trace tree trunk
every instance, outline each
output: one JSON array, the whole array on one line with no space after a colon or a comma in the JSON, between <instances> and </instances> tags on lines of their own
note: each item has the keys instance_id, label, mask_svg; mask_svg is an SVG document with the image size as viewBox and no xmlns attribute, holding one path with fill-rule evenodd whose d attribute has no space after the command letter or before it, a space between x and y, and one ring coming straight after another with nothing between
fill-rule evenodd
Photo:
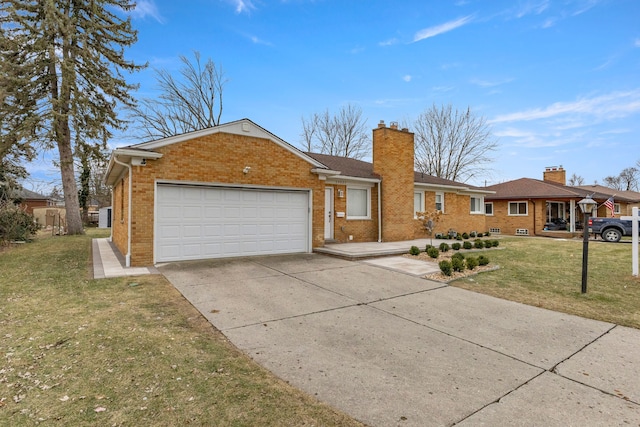
<instances>
[{"instance_id":1,"label":"tree trunk","mask_svg":"<svg viewBox=\"0 0 640 427\"><path fill-rule=\"evenodd\" d=\"M60 158L60 165L65 205L66 214L67 234L71 235L80 234L84 234L84 230L80 212L77 186L75 177L73 153L72 152L68 124L63 121L59 124L62 129L64 137L58 139L58 147Z\"/></svg>"}]
</instances>

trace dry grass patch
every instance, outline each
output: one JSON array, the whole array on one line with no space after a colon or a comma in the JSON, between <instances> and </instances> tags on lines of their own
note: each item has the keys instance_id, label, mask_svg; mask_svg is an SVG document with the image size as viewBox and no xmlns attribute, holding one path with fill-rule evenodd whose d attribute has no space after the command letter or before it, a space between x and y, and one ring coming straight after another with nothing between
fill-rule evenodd
<instances>
[{"instance_id":1,"label":"dry grass patch","mask_svg":"<svg viewBox=\"0 0 640 427\"><path fill-rule=\"evenodd\" d=\"M58 425L90 426L151 425L157 426L200 425L250 426L263 425L299 426L304 425L360 426L363 425L293 388L254 363L224 338L161 275L94 280L87 276L91 237L103 237L92 230L89 236L41 237L35 242L0 252L0 425L27 426L46 422Z\"/></svg>"},{"instance_id":2,"label":"dry grass patch","mask_svg":"<svg viewBox=\"0 0 640 427\"><path fill-rule=\"evenodd\" d=\"M501 238L500 245L503 250L490 252L491 264L499 264L501 269L450 282L451 285L502 298L553 310L632 327L640 329L640 279L631 275L631 245L627 243L613 244L595 240L589 244L588 293L581 294L582 250L582 241L526 237Z\"/></svg>"}]
</instances>

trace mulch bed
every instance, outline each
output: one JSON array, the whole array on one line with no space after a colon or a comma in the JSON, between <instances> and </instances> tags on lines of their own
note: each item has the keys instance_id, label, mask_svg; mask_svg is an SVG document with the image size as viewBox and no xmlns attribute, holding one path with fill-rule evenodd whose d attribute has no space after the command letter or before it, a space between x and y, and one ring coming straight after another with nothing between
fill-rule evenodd
<instances>
[{"instance_id":1,"label":"mulch bed","mask_svg":"<svg viewBox=\"0 0 640 427\"><path fill-rule=\"evenodd\" d=\"M426 279L446 283L462 278L475 275L482 272L497 270L500 266L490 263L484 266L479 266L472 270L465 269L463 272L452 272L451 276L446 276L441 272L434 273L423 276ZM476 257L481 254L485 254L495 250L499 250L499 248L490 249L462 250L459 251L450 250L446 252L440 252L438 259L431 258L426 252L422 252L418 255L405 254L403 257L435 263L437 266L440 261L445 260L450 261L452 256L457 252L461 253L467 257L470 255ZM487 255L486 256L491 260L491 256Z\"/></svg>"}]
</instances>

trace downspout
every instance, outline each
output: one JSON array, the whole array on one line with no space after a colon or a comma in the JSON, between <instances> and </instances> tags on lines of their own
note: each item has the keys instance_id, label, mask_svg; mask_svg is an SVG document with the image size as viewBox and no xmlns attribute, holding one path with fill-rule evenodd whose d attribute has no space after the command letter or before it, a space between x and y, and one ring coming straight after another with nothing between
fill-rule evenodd
<instances>
[{"instance_id":1,"label":"downspout","mask_svg":"<svg viewBox=\"0 0 640 427\"><path fill-rule=\"evenodd\" d=\"M130 164L124 163L118 160L116 155L113 158L116 163L123 166L127 168L129 172L128 193L128 230L127 249L127 253L125 256L125 266L130 268L131 264L131 244L132 238L131 234L132 230L132 217L131 219L132 211L132 168Z\"/></svg>"},{"instance_id":2,"label":"downspout","mask_svg":"<svg viewBox=\"0 0 640 427\"><path fill-rule=\"evenodd\" d=\"M113 187L111 187L110 196L111 194L111 207L112 211L111 215L110 234L109 241L112 242L113 242L113 220L112 222L113 216L114 197L113 192Z\"/></svg>"},{"instance_id":3,"label":"downspout","mask_svg":"<svg viewBox=\"0 0 640 427\"><path fill-rule=\"evenodd\" d=\"M533 210L533 234L534 236L537 235L536 232L536 204L534 199L529 199L533 204L534 209Z\"/></svg>"},{"instance_id":4,"label":"downspout","mask_svg":"<svg viewBox=\"0 0 640 427\"><path fill-rule=\"evenodd\" d=\"M381 218L382 220L381 209L381 181L379 181L378 184L378 201L377 199L378 205L378 243L382 243L382 225Z\"/></svg>"}]
</instances>

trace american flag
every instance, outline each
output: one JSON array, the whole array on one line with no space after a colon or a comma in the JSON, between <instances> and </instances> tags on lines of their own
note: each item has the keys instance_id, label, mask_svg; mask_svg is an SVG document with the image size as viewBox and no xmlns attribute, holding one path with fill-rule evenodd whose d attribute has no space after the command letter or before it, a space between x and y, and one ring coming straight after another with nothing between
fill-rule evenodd
<instances>
[{"instance_id":1,"label":"american flag","mask_svg":"<svg viewBox=\"0 0 640 427\"><path fill-rule=\"evenodd\" d=\"M614 217L614 200L613 196L612 196L604 202L604 206L610 210L611 212L611 217Z\"/></svg>"}]
</instances>

